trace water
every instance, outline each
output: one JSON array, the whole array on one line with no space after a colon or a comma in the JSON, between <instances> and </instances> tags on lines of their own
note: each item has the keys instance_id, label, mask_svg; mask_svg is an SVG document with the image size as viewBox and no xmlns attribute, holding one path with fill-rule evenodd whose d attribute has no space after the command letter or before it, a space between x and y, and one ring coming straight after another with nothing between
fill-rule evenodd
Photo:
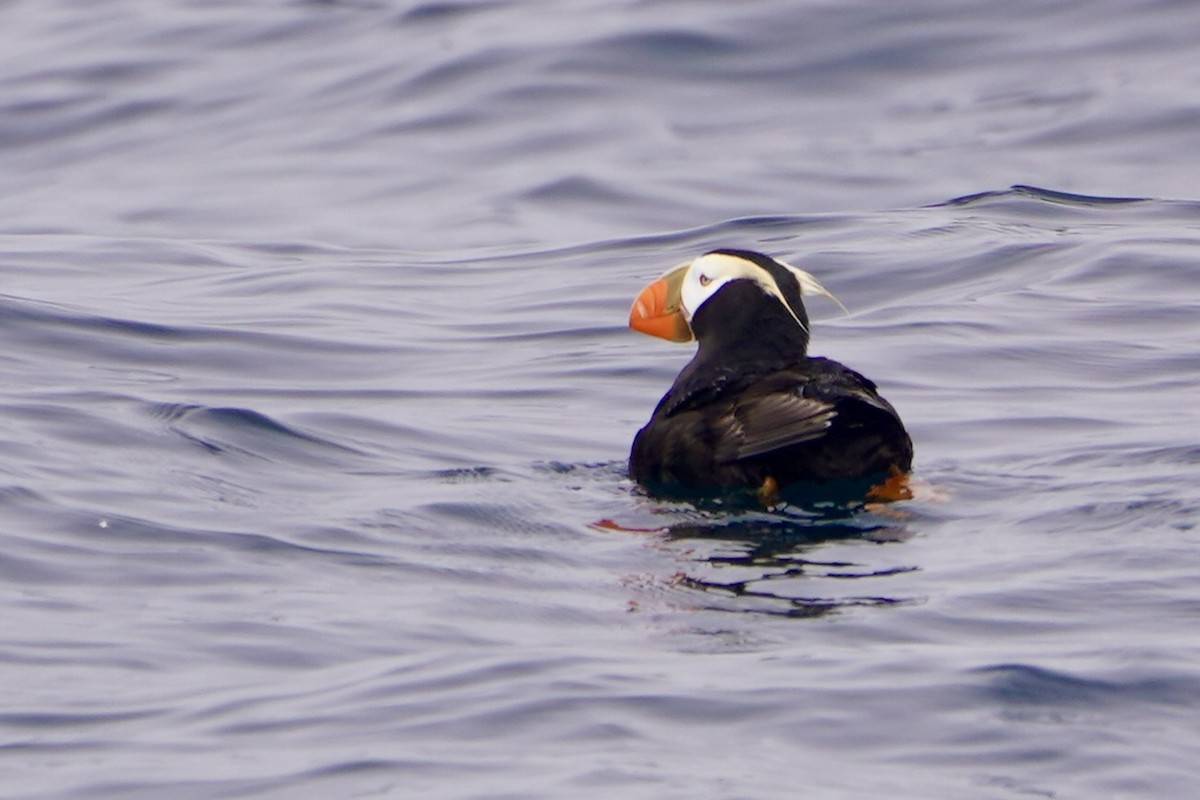
<instances>
[{"instance_id":1,"label":"water","mask_svg":"<svg viewBox=\"0 0 1200 800\"><path fill-rule=\"evenodd\" d=\"M1200 13L1189 3L740 3L614 2L546 3L76 3L0 3L0 527L0 794L6 798L667 797L1119 798L1185 796L1194 784L1200 690L1200 530L1197 146ZM712 246L754 247L803 264L852 310L814 302L814 349L875 377L914 435L922 497L883 509L762 512L701 508L644 497L623 474L627 445L690 352L625 330L628 302L646 279Z\"/></svg>"}]
</instances>

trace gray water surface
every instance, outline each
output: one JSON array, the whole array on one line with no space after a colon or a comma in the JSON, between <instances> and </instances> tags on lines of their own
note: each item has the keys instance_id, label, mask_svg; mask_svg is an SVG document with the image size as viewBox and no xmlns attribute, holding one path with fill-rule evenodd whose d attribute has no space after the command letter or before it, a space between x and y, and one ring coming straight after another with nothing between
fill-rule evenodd
<instances>
[{"instance_id":1,"label":"gray water surface","mask_svg":"<svg viewBox=\"0 0 1200 800\"><path fill-rule=\"evenodd\" d=\"M1200 151L1200 10L1190 3L572 2L76 3L0 2L0 727L0 795L6 798L1029 798L1184 798L1194 789L1200 730L1200 409L1200 199L1194 155ZM629 442L691 352L626 330L628 304L646 279L717 245L757 248L805 266L851 309L813 302L813 349L870 375L903 415L916 443L920 497L880 509L698 507L646 497L624 474Z\"/></svg>"}]
</instances>

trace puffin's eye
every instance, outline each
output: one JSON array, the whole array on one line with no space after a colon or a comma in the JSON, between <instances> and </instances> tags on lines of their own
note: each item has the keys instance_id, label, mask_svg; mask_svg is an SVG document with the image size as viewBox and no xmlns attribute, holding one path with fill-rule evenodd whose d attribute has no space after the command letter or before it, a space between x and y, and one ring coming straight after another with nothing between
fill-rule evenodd
<instances>
[{"instance_id":1,"label":"puffin's eye","mask_svg":"<svg viewBox=\"0 0 1200 800\"><path fill-rule=\"evenodd\" d=\"M702 273L700 273L698 278L699 282L702 287L709 285L712 281L712 279L706 275Z\"/></svg>"}]
</instances>

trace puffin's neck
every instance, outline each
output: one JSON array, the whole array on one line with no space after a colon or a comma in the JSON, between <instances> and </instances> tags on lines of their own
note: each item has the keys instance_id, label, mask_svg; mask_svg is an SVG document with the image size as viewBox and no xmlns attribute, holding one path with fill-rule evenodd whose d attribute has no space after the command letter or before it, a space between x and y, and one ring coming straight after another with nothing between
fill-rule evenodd
<instances>
[{"instance_id":1,"label":"puffin's neck","mask_svg":"<svg viewBox=\"0 0 1200 800\"><path fill-rule=\"evenodd\" d=\"M697 360L710 363L770 361L789 362L806 354L809 338L808 333L776 298L767 295L750 281L735 281L727 285L698 309L692 321L692 327L699 345ZM807 317L802 308L799 315L801 321L807 326Z\"/></svg>"},{"instance_id":2,"label":"puffin's neck","mask_svg":"<svg viewBox=\"0 0 1200 800\"><path fill-rule=\"evenodd\" d=\"M750 282L732 282L703 304L693 317L691 324L699 344L697 353L678 375L670 391L662 398L656 411L670 414L740 389L748 383L778 370L792 367L805 358L809 335L776 299L767 296ZM739 283L745 283L750 291L729 292ZM801 309L800 320L808 322Z\"/></svg>"}]
</instances>

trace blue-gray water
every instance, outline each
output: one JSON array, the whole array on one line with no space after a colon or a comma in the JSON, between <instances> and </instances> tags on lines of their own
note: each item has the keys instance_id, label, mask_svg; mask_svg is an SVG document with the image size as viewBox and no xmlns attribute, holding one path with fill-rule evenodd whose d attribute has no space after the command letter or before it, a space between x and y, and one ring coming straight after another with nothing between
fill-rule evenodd
<instances>
[{"instance_id":1,"label":"blue-gray water","mask_svg":"<svg viewBox=\"0 0 1200 800\"><path fill-rule=\"evenodd\" d=\"M0 797L69 798L1163 798L1193 793L1200 736L1200 76L1200 7L1188 2L738 2L176 2L9 0L0 6ZM646 279L714 245L759 248L806 266L851 309L814 302L814 349L874 377L911 427L923 497L851 516L721 511L660 502L638 493L623 473L629 441L690 352L626 331L627 304Z\"/></svg>"}]
</instances>

